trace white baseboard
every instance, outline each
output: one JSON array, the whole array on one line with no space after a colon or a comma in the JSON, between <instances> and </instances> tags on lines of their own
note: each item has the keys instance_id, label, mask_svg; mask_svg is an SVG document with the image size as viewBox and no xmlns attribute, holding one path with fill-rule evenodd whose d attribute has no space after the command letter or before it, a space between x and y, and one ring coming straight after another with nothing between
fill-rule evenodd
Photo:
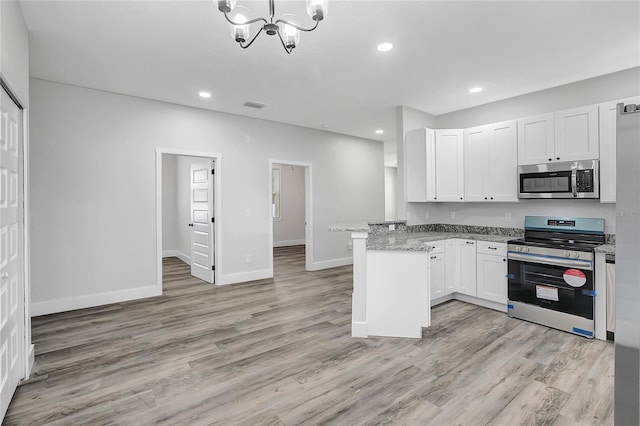
<instances>
[{"instance_id":1,"label":"white baseboard","mask_svg":"<svg viewBox=\"0 0 640 426\"><path fill-rule=\"evenodd\" d=\"M191 261L190 256L188 256L178 250L164 250L162 254L163 259L164 258L169 257L176 257L178 258L187 264L191 264Z\"/></svg>"},{"instance_id":2,"label":"white baseboard","mask_svg":"<svg viewBox=\"0 0 640 426\"><path fill-rule=\"evenodd\" d=\"M268 269L260 270L240 273L232 274L225 274L219 277L219 281L216 285L225 285L245 282L264 279L268 279L273 277L272 271Z\"/></svg>"},{"instance_id":3,"label":"white baseboard","mask_svg":"<svg viewBox=\"0 0 640 426\"><path fill-rule=\"evenodd\" d=\"M335 259L326 261L314 262L311 265L310 271L314 271L349 265L353 264L353 260L352 256L347 258Z\"/></svg>"},{"instance_id":4,"label":"white baseboard","mask_svg":"<svg viewBox=\"0 0 640 426\"><path fill-rule=\"evenodd\" d=\"M140 287L131 289L114 291L75 297L39 302L31 302L31 317L38 316L97 306L162 295L162 289L155 285L150 286Z\"/></svg>"},{"instance_id":5,"label":"white baseboard","mask_svg":"<svg viewBox=\"0 0 640 426\"><path fill-rule=\"evenodd\" d=\"M284 247L291 246L302 245L306 244L304 239L300 239L298 240L277 241L274 241L273 246L274 247Z\"/></svg>"},{"instance_id":6,"label":"white baseboard","mask_svg":"<svg viewBox=\"0 0 640 426\"><path fill-rule=\"evenodd\" d=\"M365 322L352 322L352 337L360 337L364 338L368 337L368 330L367 323Z\"/></svg>"}]
</instances>

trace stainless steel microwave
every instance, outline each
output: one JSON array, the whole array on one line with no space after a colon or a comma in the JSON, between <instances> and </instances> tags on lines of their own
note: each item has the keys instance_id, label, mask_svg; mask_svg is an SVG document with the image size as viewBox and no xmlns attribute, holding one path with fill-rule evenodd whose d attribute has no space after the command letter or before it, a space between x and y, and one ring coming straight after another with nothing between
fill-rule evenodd
<instances>
[{"instance_id":1,"label":"stainless steel microwave","mask_svg":"<svg viewBox=\"0 0 640 426\"><path fill-rule=\"evenodd\" d=\"M578 198L599 199L599 160L586 160L588 161L558 162L535 165L524 165L518 167L519 198Z\"/></svg>"}]
</instances>

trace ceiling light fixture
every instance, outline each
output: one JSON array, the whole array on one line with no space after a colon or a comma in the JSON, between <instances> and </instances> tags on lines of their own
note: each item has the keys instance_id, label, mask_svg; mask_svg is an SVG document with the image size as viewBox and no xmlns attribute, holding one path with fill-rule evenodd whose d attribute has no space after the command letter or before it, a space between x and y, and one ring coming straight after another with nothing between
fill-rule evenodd
<instances>
[{"instance_id":1,"label":"ceiling light fixture","mask_svg":"<svg viewBox=\"0 0 640 426\"><path fill-rule=\"evenodd\" d=\"M483 88L479 87L476 87L469 89L469 92L472 93L477 93L482 92Z\"/></svg>"},{"instance_id":2,"label":"ceiling light fixture","mask_svg":"<svg viewBox=\"0 0 640 426\"><path fill-rule=\"evenodd\" d=\"M381 52L386 52L391 50L392 48L393 50L393 44L388 42L383 42L385 43L382 43L377 46L377 50Z\"/></svg>"},{"instance_id":3,"label":"ceiling light fixture","mask_svg":"<svg viewBox=\"0 0 640 426\"><path fill-rule=\"evenodd\" d=\"M383 134L384 132L384 130L380 129L375 130L375 133L378 134Z\"/></svg>"},{"instance_id":4,"label":"ceiling light fixture","mask_svg":"<svg viewBox=\"0 0 640 426\"><path fill-rule=\"evenodd\" d=\"M211 98L211 96L212 96L210 92L202 91L198 93L201 98Z\"/></svg>"},{"instance_id":5,"label":"ceiling light fixture","mask_svg":"<svg viewBox=\"0 0 640 426\"><path fill-rule=\"evenodd\" d=\"M326 16L328 0L306 0L308 14L315 23L311 28L307 28L301 27L287 20L280 18L274 21L275 9L275 0L268 0L269 4L269 18L262 18L248 19L248 9L242 6L236 6L236 0L218 0L218 8L223 14L231 26L231 33L235 41L244 49L249 47L263 30L269 35L278 35L283 47L289 55L298 44L300 37L300 31L309 32L315 30L320 22ZM261 26L257 33L249 41L250 35L250 25L261 22ZM233 12L233 16L229 16Z\"/></svg>"}]
</instances>

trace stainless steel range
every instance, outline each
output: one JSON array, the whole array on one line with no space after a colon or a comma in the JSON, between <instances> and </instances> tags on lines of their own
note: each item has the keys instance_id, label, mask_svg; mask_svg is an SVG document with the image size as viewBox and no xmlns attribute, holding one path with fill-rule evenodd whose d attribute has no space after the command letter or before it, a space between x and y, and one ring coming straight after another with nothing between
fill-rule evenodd
<instances>
[{"instance_id":1,"label":"stainless steel range","mask_svg":"<svg viewBox=\"0 0 640 426\"><path fill-rule=\"evenodd\" d=\"M527 216L525 220L525 238L508 241L508 315L514 317L530 321L590 338L594 338L594 300L596 296L594 284L594 247L605 243L604 219L596 218L582 218Z\"/></svg>"}]
</instances>

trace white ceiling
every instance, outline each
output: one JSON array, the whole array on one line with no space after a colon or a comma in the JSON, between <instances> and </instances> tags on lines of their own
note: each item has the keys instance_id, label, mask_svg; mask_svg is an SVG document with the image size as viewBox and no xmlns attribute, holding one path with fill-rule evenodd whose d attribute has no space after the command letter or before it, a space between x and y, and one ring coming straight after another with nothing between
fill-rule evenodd
<instances>
[{"instance_id":1,"label":"white ceiling","mask_svg":"<svg viewBox=\"0 0 640 426\"><path fill-rule=\"evenodd\" d=\"M290 56L285 53L277 38L262 34L248 50L241 50L232 39L226 21L213 1L20 1L31 36L31 76L39 78L181 104L321 129L327 123L327 130L393 143L395 139L395 106L405 105L436 115L519 95L640 65L640 2L602 1L496 1L359 1L329 0L329 13L316 31L302 34L300 44ZM276 15L295 11L304 25L310 22L302 2L276 0ZM267 0L237 0L259 16L267 15ZM376 51L377 43L390 40L396 48L385 54ZM241 106L248 99L269 104L260 111ZM204 101L196 94L203 89L213 92L213 98ZM477 85L485 88L481 94L469 94L468 89ZM386 131L382 136L374 133L378 127Z\"/></svg>"}]
</instances>

